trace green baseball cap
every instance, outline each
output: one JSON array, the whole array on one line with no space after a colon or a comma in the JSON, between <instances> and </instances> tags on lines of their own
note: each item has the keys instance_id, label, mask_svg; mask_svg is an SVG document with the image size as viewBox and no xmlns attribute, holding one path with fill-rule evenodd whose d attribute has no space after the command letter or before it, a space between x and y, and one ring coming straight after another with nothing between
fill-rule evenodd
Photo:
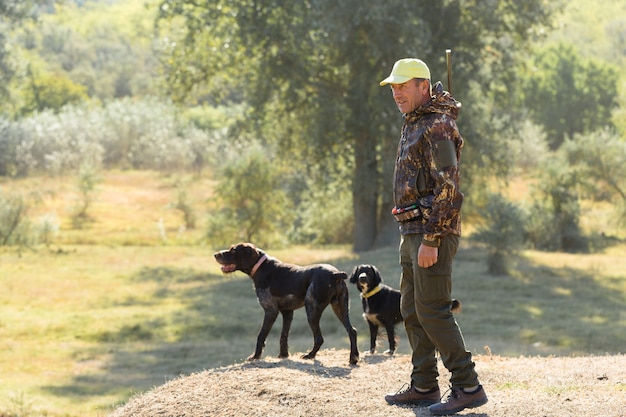
<instances>
[{"instance_id":1,"label":"green baseball cap","mask_svg":"<svg viewBox=\"0 0 626 417\"><path fill-rule=\"evenodd\" d=\"M414 58L406 58L399 60L395 63L389 76L380 82L381 87L387 84L402 84L414 78L430 79L430 71L427 65L422 60Z\"/></svg>"}]
</instances>

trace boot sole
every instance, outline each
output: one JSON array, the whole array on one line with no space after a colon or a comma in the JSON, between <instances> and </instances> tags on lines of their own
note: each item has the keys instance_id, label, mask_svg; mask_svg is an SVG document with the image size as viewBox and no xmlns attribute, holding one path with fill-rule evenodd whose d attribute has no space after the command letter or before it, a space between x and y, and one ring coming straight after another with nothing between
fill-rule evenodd
<instances>
[{"instance_id":1,"label":"boot sole","mask_svg":"<svg viewBox=\"0 0 626 417\"><path fill-rule=\"evenodd\" d=\"M462 407L453 409L438 411L434 411L429 409L430 412L435 415L450 415L455 414L463 410L470 408L476 408L481 406L487 403L488 402L488 398L484 398L484 399L477 400L466 405Z\"/></svg>"},{"instance_id":2,"label":"boot sole","mask_svg":"<svg viewBox=\"0 0 626 417\"><path fill-rule=\"evenodd\" d=\"M390 405L402 406L421 407L429 407L432 405L436 404L437 402L431 401L427 401L405 402L397 402L386 400L386 402Z\"/></svg>"}]
</instances>

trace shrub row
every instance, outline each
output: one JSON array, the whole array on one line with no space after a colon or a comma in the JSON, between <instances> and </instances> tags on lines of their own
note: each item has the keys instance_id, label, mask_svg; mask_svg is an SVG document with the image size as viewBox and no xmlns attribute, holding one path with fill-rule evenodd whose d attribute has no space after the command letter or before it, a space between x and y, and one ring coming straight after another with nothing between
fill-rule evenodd
<instances>
[{"instance_id":1,"label":"shrub row","mask_svg":"<svg viewBox=\"0 0 626 417\"><path fill-rule=\"evenodd\" d=\"M0 118L0 176L20 177L44 173L55 175L76 171L85 165L101 168L150 169L162 171L201 170L210 162L212 145L215 137L215 131L211 133L200 129L182 117L174 105L148 98L143 100L124 99L112 102L101 107L67 106L57 113L45 111L17 121Z\"/></svg>"}]
</instances>

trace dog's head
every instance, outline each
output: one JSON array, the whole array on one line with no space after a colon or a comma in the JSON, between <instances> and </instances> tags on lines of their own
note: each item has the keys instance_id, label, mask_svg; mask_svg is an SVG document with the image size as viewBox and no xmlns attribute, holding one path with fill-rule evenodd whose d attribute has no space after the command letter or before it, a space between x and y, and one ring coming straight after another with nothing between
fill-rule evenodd
<instances>
[{"instance_id":1,"label":"dog's head","mask_svg":"<svg viewBox=\"0 0 626 417\"><path fill-rule=\"evenodd\" d=\"M350 282L356 285L357 289L362 293L366 293L372 290L382 282L382 279L378 270L374 265L362 264L363 265L356 266L353 271L350 278Z\"/></svg>"},{"instance_id":2,"label":"dog's head","mask_svg":"<svg viewBox=\"0 0 626 417\"><path fill-rule=\"evenodd\" d=\"M266 254L251 243L239 243L231 246L229 249L216 252L214 256L216 260L221 266L222 273L231 273L238 270L250 275L256 263Z\"/></svg>"}]
</instances>

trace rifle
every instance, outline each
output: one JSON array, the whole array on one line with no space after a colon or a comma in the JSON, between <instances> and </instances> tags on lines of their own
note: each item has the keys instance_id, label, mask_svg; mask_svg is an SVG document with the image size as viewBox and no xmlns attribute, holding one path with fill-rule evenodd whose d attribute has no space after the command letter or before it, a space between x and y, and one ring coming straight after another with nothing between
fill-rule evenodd
<instances>
[{"instance_id":1,"label":"rifle","mask_svg":"<svg viewBox=\"0 0 626 417\"><path fill-rule=\"evenodd\" d=\"M446 49L445 53L446 53L447 74L448 92L452 95L451 74L452 69L451 68L451 49Z\"/></svg>"},{"instance_id":2,"label":"rifle","mask_svg":"<svg viewBox=\"0 0 626 417\"><path fill-rule=\"evenodd\" d=\"M451 96L452 95L451 74L452 76L451 57L451 49L446 49L446 57L448 85L448 92ZM460 110L462 106L461 102L456 101L456 107Z\"/></svg>"}]
</instances>

